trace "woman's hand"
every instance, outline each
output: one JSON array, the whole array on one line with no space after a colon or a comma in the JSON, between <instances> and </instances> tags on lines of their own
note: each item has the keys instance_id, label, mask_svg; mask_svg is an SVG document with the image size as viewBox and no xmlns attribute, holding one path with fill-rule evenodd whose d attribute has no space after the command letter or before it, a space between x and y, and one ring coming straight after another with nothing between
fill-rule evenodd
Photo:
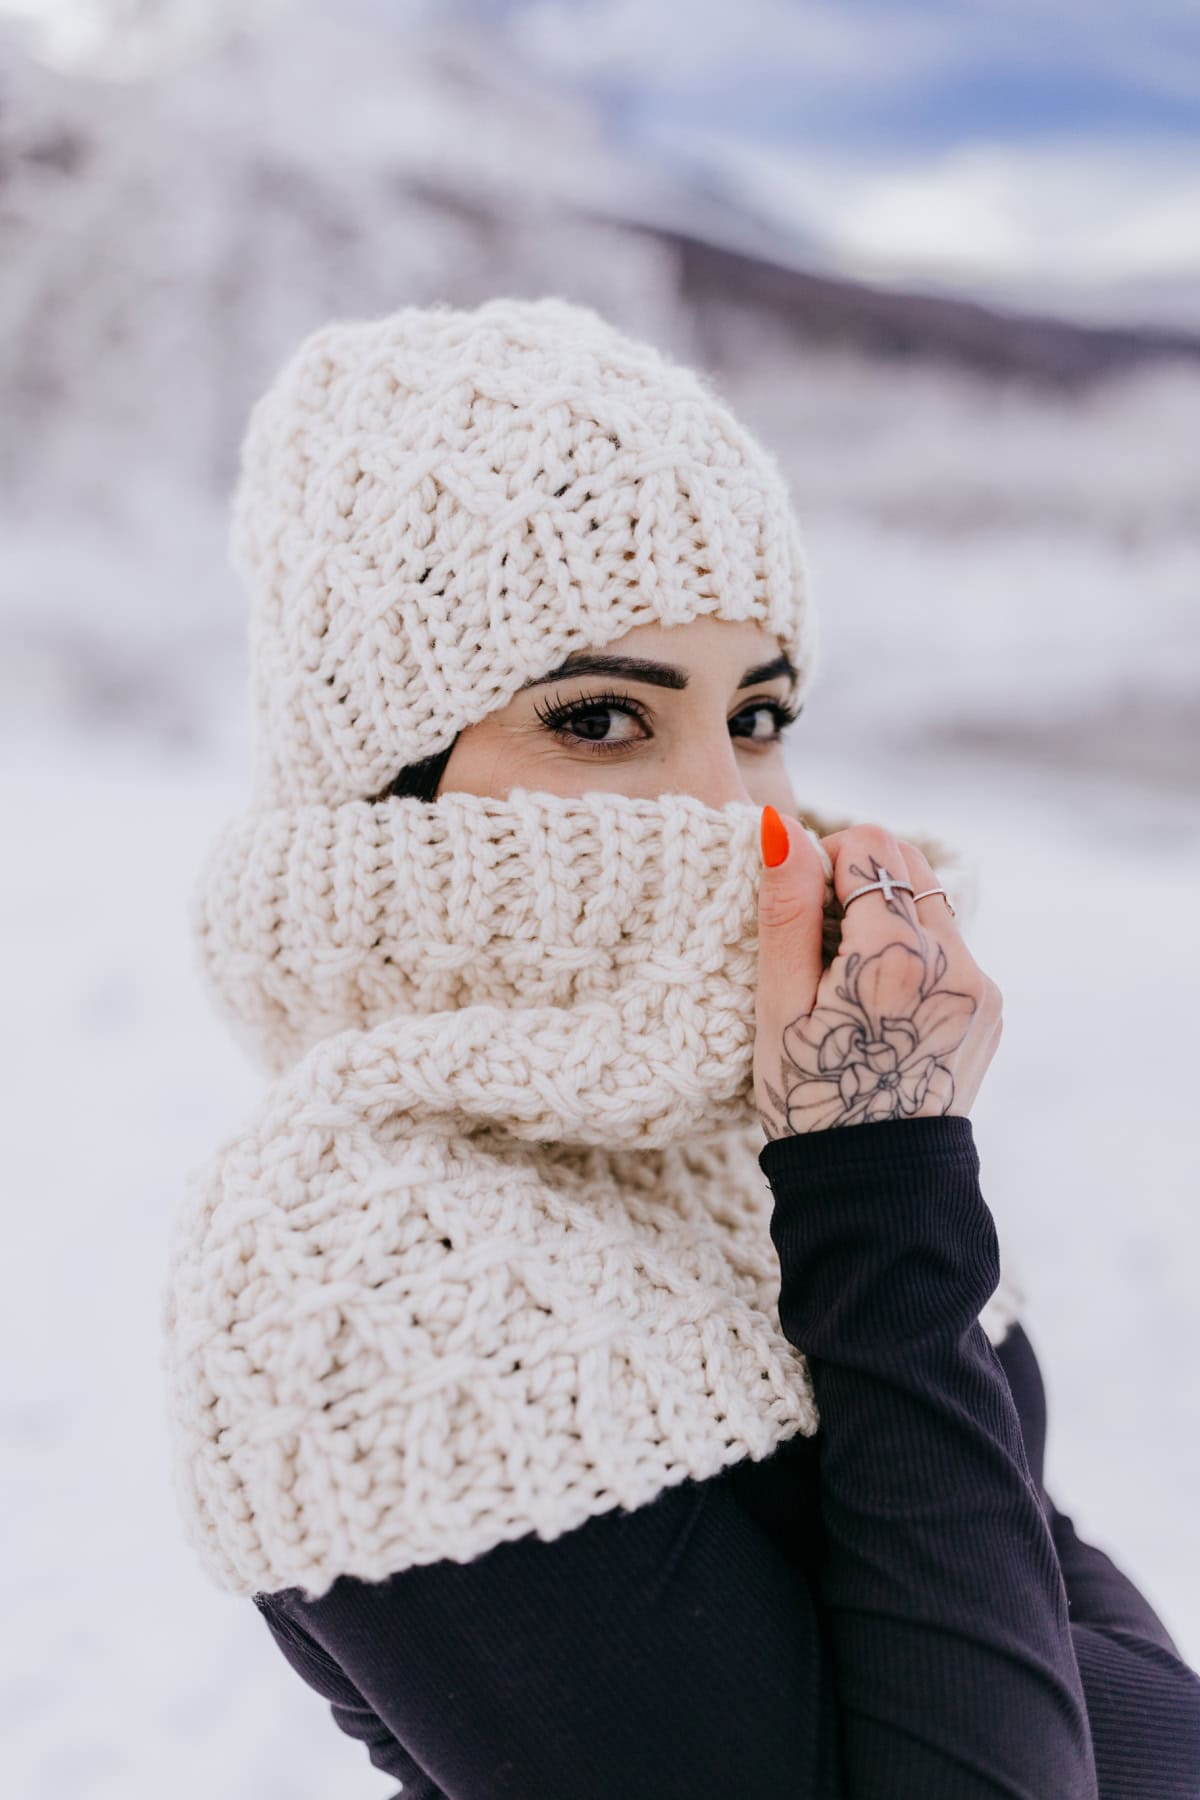
<instances>
[{"instance_id":1,"label":"woman's hand","mask_svg":"<svg viewBox=\"0 0 1200 1800\"><path fill-rule=\"evenodd\" d=\"M787 832L787 858L770 867L765 860L785 848L768 809L764 809L764 855L759 904L759 952L754 1067L755 1101L768 1139L833 1127L911 1117L968 1113L1002 1033L1002 996L997 986L974 962L942 894L915 902L907 890L869 892L845 911L838 953L825 969L821 951L826 876L817 850L797 819L777 814ZM858 888L879 879L881 868L919 894L939 884L921 850L878 825L865 823L834 832L820 840L831 860L838 907Z\"/></svg>"}]
</instances>

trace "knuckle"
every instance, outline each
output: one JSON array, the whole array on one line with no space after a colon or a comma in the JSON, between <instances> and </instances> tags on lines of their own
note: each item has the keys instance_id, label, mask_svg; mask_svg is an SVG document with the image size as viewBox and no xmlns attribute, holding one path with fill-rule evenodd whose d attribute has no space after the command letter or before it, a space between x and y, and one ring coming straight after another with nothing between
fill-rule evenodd
<instances>
[{"instance_id":1,"label":"knuckle","mask_svg":"<svg viewBox=\"0 0 1200 1800\"><path fill-rule=\"evenodd\" d=\"M848 863L855 855L874 854L877 861L884 861L898 843L894 835L881 824L874 822L866 822L855 825L840 835L839 840L832 853L835 862Z\"/></svg>"},{"instance_id":2,"label":"knuckle","mask_svg":"<svg viewBox=\"0 0 1200 1800\"><path fill-rule=\"evenodd\" d=\"M893 833L879 821L866 821L854 828L856 835L860 838L867 841L881 841L889 844L897 842Z\"/></svg>"},{"instance_id":3,"label":"knuckle","mask_svg":"<svg viewBox=\"0 0 1200 1800\"><path fill-rule=\"evenodd\" d=\"M1003 997L1000 989L994 980L982 973L979 985L982 1004L987 1013L994 1018L999 1019L1003 1008Z\"/></svg>"},{"instance_id":4,"label":"knuckle","mask_svg":"<svg viewBox=\"0 0 1200 1800\"><path fill-rule=\"evenodd\" d=\"M952 984L960 991L969 994L976 1004L976 1014L979 1019L989 1022L999 1017L1002 1011L1003 999L999 986L970 956L968 951L964 959L956 961Z\"/></svg>"},{"instance_id":5,"label":"knuckle","mask_svg":"<svg viewBox=\"0 0 1200 1800\"><path fill-rule=\"evenodd\" d=\"M904 838L897 838L897 842L909 863L923 870L932 866L919 846Z\"/></svg>"},{"instance_id":6,"label":"knuckle","mask_svg":"<svg viewBox=\"0 0 1200 1800\"><path fill-rule=\"evenodd\" d=\"M760 898L759 913L760 922L771 928L782 928L790 926L798 921L812 916L813 906L810 897L805 893L790 888L787 893L777 893L764 890Z\"/></svg>"},{"instance_id":7,"label":"knuckle","mask_svg":"<svg viewBox=\"0 0 1200 1800\"><path fill-rule=\"evenodd\" d=\"M785 883L761 883L759 894L759 920L769 927L786 927L801 919L814 920L822 915L825 902L825 876L819 861L814 857L799 864Z\"/></svg>"}]
</instances>

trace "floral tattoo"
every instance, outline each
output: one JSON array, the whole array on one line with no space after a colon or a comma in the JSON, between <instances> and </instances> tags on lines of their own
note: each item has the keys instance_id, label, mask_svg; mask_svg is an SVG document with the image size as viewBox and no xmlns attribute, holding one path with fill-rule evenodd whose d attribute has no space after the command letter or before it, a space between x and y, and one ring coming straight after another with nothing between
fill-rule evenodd
<instances>
[{"instance_id":1,"label":"floral tattoo","mask_svg":"<svg viewBox=\"0 0 1200 1800\"><path fill-rule=\"evenodd\" d=\"M908 892L884 892L886 909L903 920L914 941L894 940L868 957L854 951L845 960L844 982L834 990L842 1005L820 1001L812 1013L784 1027L779 1090L764 1083L775 1117L758 1110L768 1139L816 1130L917 1115L939 1115L948 1112L954 1100L954 1081L946 1059L962 1044L978 1002L971 996L939 986L947 968L946 952L923 932ZM870 875L851 864L851 872L865 881L877 881L881 866L873 856Z\"/></svg>"}]
</instances>

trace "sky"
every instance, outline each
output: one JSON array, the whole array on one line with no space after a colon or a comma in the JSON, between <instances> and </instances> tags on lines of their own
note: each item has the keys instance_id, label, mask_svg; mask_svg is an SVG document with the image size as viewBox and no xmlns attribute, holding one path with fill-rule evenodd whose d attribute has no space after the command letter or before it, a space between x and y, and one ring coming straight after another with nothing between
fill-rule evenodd
<instances>
[{"instance_id":1,"label":"sky","mask_svg":"<svg viewBox=\"0 0 1200 1800\"><path fill-rule=\"evenodd\" d=\"M307 0L307 4L368 29L397 34L424 22L455 20L494 35L498 48L550 82L585 94L620 142L698 178L812 250L808 261L851 275L978 291L1019 301L1061 295L1085 310L1200 325L1200 4L1183 0L978 0L967 7L944 0L738 0L458 0ZM0 13L20 16L59 60L99 60L123 50L132 66L149 66L167 43L202 45L208 32L300 19L306 0L0 0Z\"/></svg>"},{"instance_id":2,"label":"sky","mask_svg":"<svg viewBox=\"0 0 1200 1800\"><path fill-rule=\"evenodd\" d=\"M826 260L850 272L991 285L998 290L1078 290L1101 306L1139 297L1156 313L1200 322L1200 8L1191 0L1152 0L1135 8L1099 0L984 0L965 8L930 0L850 5L814 0L695 0L684 9L676 0L513 0L487 7L518 46L556 79L579 83L598 98L623 136L720 176L729 191L823 247Z\"/></svg>"},{"instance_id":3,"label":"sky","mask_svg":"<svg viewBox=\"0 0 1200 1800\"><path fill-rule=\"evenodd\" d=\"M0 815L12 855L0 880L0 984L8 1029L8 1186L35 1203L10 1209L11 1279L0 1283L0 1352L13 1376L0 1429L0 1477L19 1550L0 1571L0 1611L17 1620L3 1729L7 1788L27 1800L282 1800L370 1791L366 1759L277 1653L257 1616L202 1580L169 1495L157 1308L168 1235L188 1174L251 1109L246 1074L190 965L186 909L205 844L246 796L242 597L225 566L227 518L216 472L256 360L276 355L329 306L325 211L366 249L345 259L345 317L383 312L389 282L431 290L443 265L482 294L492 274L485 225L437 240L424 209L375 179L396 112L419 135L425 114L381 77L368 91L312 119L331 72L300 39L292 0L158 0L172 44L160 37L154 0L20 0L59 61L96 67L120 18L138 79L227 26L284 25L304 71L267 57L270 106L218 70L171 131L138 132L155 107L97 107L98 157L80 186L26 158L28 216L8 183L7 362L0 359L0 411L21 441L22 493L0 489L0 613L5 616ZM1019 1281L1048 1388L1047 1482L1056 1499L1156 1605L1190 1663L1200 1667L1200 1569L1193 1516L1200 1479L1200 1313L1195 1304L1195 1003L1200 973L1200 809L1193 753L1197 650L1196 372L1154 369L1077 396L967 380L935 366L780 350L746 320L743 356L728 355L730 398L782 457L797 495L826 642L823 705L808 707L791 755L801 805L946 839L980 878L970 946L1005 995L1005 1037L974 1108L987 1201ZM1196 218L1195 66L1181 14L1143 6L1135 33L1097 6L1038 36L1018 0L952 27L930 9L828 10L738 0L734 38L722 9L691 0L683 33L658 3L522 7L475 2L468 16L553 81L578 83L626 143L713 169L856 267L957 257L969 287L1063 264L1157 269L1184 252ZM680 306L673 262L627 233L569 236L573 267L594 294L663 295L661 321ZM416 0L335 0L364 30L397 33L419 16ZM1056 97L1021 69L1070 20L1078 38ZM471 116L484 156L513 114ZM263 207L252 172L275 166L286 198ZM288 195L313 196L317 226L290 230ZM544 280L530 237L507 270ZM304 152L276 159L277 132Z\"/></svg>"}]
</instances>

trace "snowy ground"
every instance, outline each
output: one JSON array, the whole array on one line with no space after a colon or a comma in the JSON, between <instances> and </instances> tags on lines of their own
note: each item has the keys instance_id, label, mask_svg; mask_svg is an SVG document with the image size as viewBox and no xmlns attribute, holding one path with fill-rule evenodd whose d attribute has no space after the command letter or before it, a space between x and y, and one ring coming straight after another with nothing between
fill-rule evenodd
<instances>
[{"instance_id":1,"label":"snowy ground","mask_svg":"<svg viewBox=\"0 0 1200 1800\"><path fill-rule=\"evenodd\" d=\"M12 1546L0 1579L0 1786L25 1800L310 1800L394 1792L288 1668L253 1609L213 1590L181 1540L169 1479L158 1362L158 1310L170 1218L184 1177L251 1105L260 1083L207 1010L186 937L185 900L209 837L245 795L243 604L223 563L221 502L245 405L303 328L336 313L361 316L444 287L460 299L569 287L626 324L687 344L670 259L649 244L581 226L565 237L517 202L527 164L583 169L593 140L554 107L535 128L524 100L436 84L437 70L394 46L374 82L360 59L323 128L327 64L287 35L270 85L251 55L163 95L33 80L5 63L6 130L24 145L1 226L0 615L0 823L7 851L0 903L10 1161L0 1465ZM969 941L1005 995L1005 1034L973 1111L985 1185L1048 1382L1047 1483L1059 1504L1140 1583L1193 1664L1200 1664L1200 1567L1191 1520L1200 1483L1196 1023L1200 979L1200 527L1194 446L1200 379L1181 370L1134 377L1070 401L910 368L786 351L753 319L730 397L786 464L810 547L825 630L824 672L793 739L799 802L949 839L975 864L980 898ZM465 114L486 117L491 176L480 201L508 211L480 232L399 179L413 153L393 123L438 121L457 144Z\"/></svg>"},{"instance_id":2,"label":"snowy ground","mask_svg":"<svg viewBox=\"0 0 1200 1800\"><path fill-rule=\"evenodd\" d=\"M1193 1663L1200 1661L1200 1571L1192 1518L1199 1485L1195 1017L1200 985L1200 800L1194 723L1200 671L1195 512L1187 513L1182 404L1151 383L1102 408L1064 413L1032 401L977 417L982 402L932 378L914 387L860 371L797 418L790 437L826 621L825 671L793 740L799 802L946 837L975 862L980 899L970 941L1006 997L1006 1032L973 1111L985 1186L1046 1373L1050 1418L1046 1479L1059 1504L1140 1583ZM185 1173L248 1108L259 1082L207 1011L186 940L184 904L202 848L245 792L240 602L223 567L219 512L145 468L119 492L144 508L134 527L33 512L5 524L2 823L10 854L0 903L12 1163L5 1348L14 1379L0 1410L0 1470L16 1547L0 1583L6 1632L0 1715L7 1791L42 1800L75 1791L103 1800L310 1800L394 1791L289 1670L253 1610L212 1590L180 1539L168 1477L157 1360L157 1312L168 1224ZM1117 450L1139 441L1161 468L1154 482Z\"/></svg>"},{"instance_id":3,"label":"snowy ground","mask_svg":"<svg viewBox=\"0 0 1200 1800\"><path fill-rule=\"evenodd\" d=\"M6 1367L20 1372L3 1406L2 1473L13 1545L0 1590L6 1620L2 1729L10 1792L42 1800L78 1791L96 1799L323 1800L331 1793L393 1793L285 1665L252 1608L212 1590L179 1538L169 1485L157 1369L157 1311L167 1225L182 1174L247 1107L257 1082L212 1020L191 970L181 914L198 847L239 797L236 763L104 731L7 741L2 790L6 841L19 848L3 917L10 1115L9 1283L4 1319ZM1049 1403L1048 1484L1084 1536L1104 1546L1145 1590L1193 1661L1200 1657L1200 1575L1194 1547L1194 1496L1200 1485L1200 1326L1195 1305L1196 1246L1194 1014L1200 983L1200 805L1144 792L922 759L873 769L827 756L796 757L797 795L895 825L950 833L976 859L981 895L970 941L1006 996L1006 1033L973 1111L985 1185L1006 1254L1027 1292L1027 1324L1044 1361Z\"/></svg>"}]
</instances>

